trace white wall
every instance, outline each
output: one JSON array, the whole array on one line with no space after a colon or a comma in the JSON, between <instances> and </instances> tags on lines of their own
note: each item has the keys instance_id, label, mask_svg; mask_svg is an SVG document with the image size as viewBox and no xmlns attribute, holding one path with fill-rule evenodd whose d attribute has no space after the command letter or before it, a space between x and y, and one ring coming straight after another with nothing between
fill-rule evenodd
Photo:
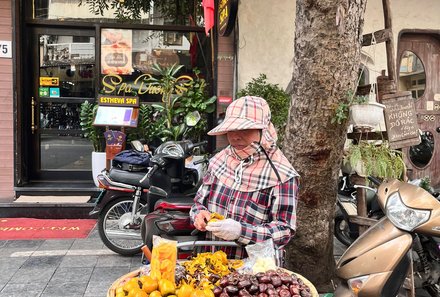
<instances>
[{"instance_id":1,"label":"white wall","mask_svg":"<svg viewBox=\"0 0 440 297\"><path fill-rule=\"evenodd\" d=\"M251 78L255 78L261 73L265 73L271 83L278 83L282 88L286 88L291 78L293 69L294 32L295 0L287 0L268 1L263 0L241 0L238 14L239 26L238 63L238 89L242 88ZM406 29L425 29L440 30L440 0L390 0L391 7L395 52L397 51L399 31ZM374 32L384 28L384 22L382 0L368 0L367 5L363 34ZM384 43L362 48L364 53L373 62L368 64L370 72L370 82L374 82L382 70L387 68L386 61L386 53ZM362 63L368 61L364 56Z\"/></svg>"},{"instance_id":2,"label":"white wall","mask_svg":"<svg viewBox=\"0 0 440 297\"><path fill-rule=\"evenodd\" d=\"M258 77L260 73L267 74L269 82L279 84L283 89L287 86L291 78L293 66L292 67L294 40L294 30L295 0L279 0L275 1L259 0L241 0L238 13L239 25L238 60L238 89L244 88L242 87L253 78Z\"/></svg>"}]
</instances>

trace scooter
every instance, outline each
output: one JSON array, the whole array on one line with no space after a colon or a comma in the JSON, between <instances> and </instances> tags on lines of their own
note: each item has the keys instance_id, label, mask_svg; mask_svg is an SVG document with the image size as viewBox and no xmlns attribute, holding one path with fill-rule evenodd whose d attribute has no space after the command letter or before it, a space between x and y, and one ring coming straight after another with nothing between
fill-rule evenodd
<instances>
[{"instance_id":1,"label":"scooter","mask_svg":"<svg viewBox=\"0 0 440 297\"><path fill-rule=\"evenodd\" d=\"M376 178L368 178L378 185L377 198L380 206L386 215L360 236L344 253L336 264L336 274L341 281L333 295L337 297L345 296L374 297L394 297L402 293L414 293L414 288L423 289L432 296L440 296L440 202L428 192L418 186L393 179L380 183Z\"/></svg>"},{"instance_id":2,"label":"scooter","mask_svg":"<svg viewBox=\"0 0 440 297\"><path fill-rule=\"evenodd\" d=\"M367 186L359 185L352 185L349 180L349 175L344 174L340 179L338 186L337 207L336 207L334 223L334 234L337 239L347 247L351 245L359 235L359 226L355 223L351 222L350 219L358 215L356 194L359 187L366 189L366 199L367 217L371 219L377 220L383 217L384 215L377 202L376 197L376 189Z\"/></svg>"},{"instance_id":3,"label":"scooter","mask_svg":"<svg viewBox=\"0 0 440 297\"><path fill-rule=\"evenodd\" d=\"M113 167L108 171L104 170L97 178L103 191L98 198L95 206L90 215L98 214L98 229L101 239L108 248L122 255L133 255L139 253L144 243L141 234L141 227L144 217L157 208L156 202L162 198L161 208L165 208L171 205L179 205L183 199L189 203L193 198L201 182L205 160L203 159L193 163L194 168L188 168L185 162L192 154L195 148L207 145L206 141L196 143L187 140L183 141L168 141L158 146L150 160L151 166L145 171L126 171ZM188 226L178 226L185 230Z\"/></svg>"}]
</instances>

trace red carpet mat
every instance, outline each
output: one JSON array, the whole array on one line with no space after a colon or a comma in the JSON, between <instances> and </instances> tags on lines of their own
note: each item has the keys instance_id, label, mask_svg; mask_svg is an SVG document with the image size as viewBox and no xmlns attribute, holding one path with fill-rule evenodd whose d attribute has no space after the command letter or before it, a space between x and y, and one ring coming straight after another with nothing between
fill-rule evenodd
<instances>
[{"instance_id":1,"label":"red carpet mat","mask_svg":"<svg viewBox=\"0 0 440 297\"><path fill-rule=\"evenodd\" d=\"M89 219L44 219L22 218L0 218L0 240L16 240L49 239L86 238L95 225L97 220Z\"/></svg>"}]
</instances>

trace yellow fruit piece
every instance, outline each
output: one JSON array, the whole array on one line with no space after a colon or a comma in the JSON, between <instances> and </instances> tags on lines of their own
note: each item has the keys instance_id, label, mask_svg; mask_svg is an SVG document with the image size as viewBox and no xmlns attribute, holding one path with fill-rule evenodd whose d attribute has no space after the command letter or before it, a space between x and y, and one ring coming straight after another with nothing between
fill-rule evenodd
<instances>
[{"instance_id":1,"label":"yellow fruit piece","mask_svg":"<svg viewBox=\"0 0 440 297\"><path fill-rule=\"evenodd\" d=\"M116 293L115 297L125 297L126 296L124 292L118 292L120 293Z\"/></svg>"},{"instance_id":2,"label":"yellow fruit piece","mask_svg":"<svg viewBox=\"0 0 440 297\"><path fill-rule=\"evenodd\" d=\"M127 282L124 286L123 284L123 290L127 292L129 292L133 289L140 289L139 286L140 285L136 282L132 282L131 281Z\"/></svg>"},{"instance_id":3,"label":"yellow fruit piece","mask_svg":"<svg viewBox=\"0 0 440 297\"><path fill-rule=\"evenodd\" d=\"M162 297L161 293L157 290L154 291L149 294L149 297Z\"/></svg>"},{"instance_id":4,"label":"yellow fruit piece","mask_svg":"<svg viewBox=\"0 0 440 297\"><path fill-rule=\"evenodd\" d=\"M159 290L162 296L166 296L170 295L175 294L175 290L176 290L175 286L173 282L167 279L161 279L159 282Z\"/></svg>"},{"instance_id":5,"label":"yellow fruit piece","mask_svg":"<svg viewBox=\"0 0 440 297\"><path fill-rule=\"evenodd\" d=\"M205 297L215 297L215 296L212 290L208 288L205 288L203 291L205 295Z\"/></svg>"},{"instance_id":6,"label":"yellow fruit piece","mask_svg":"<svg viewBox=\"0 0 440 297\"><path fill-rule=\"evenodd\" d=\"M143 276L139 279L142 283L142 290L149 294L150 293L158 289L158 281L150 276Z\"/></svg>"},{"instance_id":7,"label":"yellow fruit piece","mask_svg":"<svg viewBox=\"0 0 440 297\"><path fill-rule=\"evenodd\" d=\"M148 297L148 294L144 291L140 290L138 291L133 295L130 297Z\"/></svg>"},{"instance_id":8,"label":"yellow fruit piece","mask_svg":"<svg viewBox=\"0 0 440 297\"><path fill-rule=\"evenodd\" d=\"M130 297L134 297L139 293L137 292L141 292L143 291L139 288L132 288L128 293L128 295L126 296Z\"/></svg>"},{"instance_id":9,"label":"yellow fruit piece","mask_svg":"<svg viewBox=\"0 0 440 297\"><path fill-rule=\"evenodd\" d=\"M123 293L125 297L125 294L122 286L121 286L117 288L116 288L115 292L116 294L121 293Z\"/></svg>"},{"instance_id":10,"label":"yellow fruit piece","mask_svg":"<svg viewBox=\"0 0 440 297\"><path fill-rule=\"evenodd\" d=\"M195 290L191 293L190 297L206 297L204 291L204 290L197 289Z\"/></svg>"},{"instance_id":11,"label":"yellow fruit piece","mask_svg":"<svg viewBox=\"0 0 440 297\"><path fill-rule=\"evenodd\" d=\"M183 284L177 291L177 297L190 297L191 294L194 290L193 286L188 284Z\"/></svg>"},{"instance_id":12,"label":"yellow fruit piece","mask_svg":"<svg viewBox=\"0 0 440 297\"><path fill-rule=\"evenodd\" d=\"M219 214L215 212L213 213L211 213L210 220L209 219L208 223L213 222L220 220L223 220L224 218L224 216Z\"/></svg>"}]
</instances>

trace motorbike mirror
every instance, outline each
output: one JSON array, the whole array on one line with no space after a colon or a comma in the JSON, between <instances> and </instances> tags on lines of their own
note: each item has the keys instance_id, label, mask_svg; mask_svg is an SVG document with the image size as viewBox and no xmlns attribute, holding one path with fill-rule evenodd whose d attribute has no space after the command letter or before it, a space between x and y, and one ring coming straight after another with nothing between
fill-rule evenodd
<instances>
[{"instance_id":1,"label":"motorbike mirror","mask_svg":"<svg viewBox=\"0 0 440 297\"><path fill-rule=\"evenodd\" d=\"M192 127L196 126L199 121L200 121L201 117L200 113L197 111L193 111L185 116L185 124L190 127Z\"/></svg>"},{"instance_id":2,"label":"motorbike mirror","mask_svg":"<svg viewBox=\"0 0 440 297\"><path fill-rule=\"evenodd\" d=\"M131 140L131 146L136 150L142 152L144 151L144 147L141 141L137 140L133 140L132 142Z\"/></svg>"}]
</instances>

